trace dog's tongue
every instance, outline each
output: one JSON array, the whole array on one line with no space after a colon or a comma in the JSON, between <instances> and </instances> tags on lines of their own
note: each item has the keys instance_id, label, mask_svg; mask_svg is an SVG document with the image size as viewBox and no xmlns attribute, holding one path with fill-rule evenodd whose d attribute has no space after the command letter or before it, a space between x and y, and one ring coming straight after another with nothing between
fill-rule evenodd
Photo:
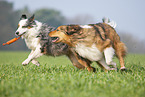
<instances>
[{"instance_id":1,"label":"dog's tongue","mask_svg":"<svg viewBox=\"0 0 145 97\"><path fill-rule=\"evenodd\" d=\"M52 41L52 42L56 42L58 39L58 37L51 37Z\"/></svg>"},{"instance_id":2,"label":"dog's tongue","mask_svg":"<svg viewBox=\"0 0 145 97\"><path fill-rule=\"evenodd\" d=\"M56 39L57 40L52 40L52 42L56 42L58 40Z\"/></svg>"}]
</instances>

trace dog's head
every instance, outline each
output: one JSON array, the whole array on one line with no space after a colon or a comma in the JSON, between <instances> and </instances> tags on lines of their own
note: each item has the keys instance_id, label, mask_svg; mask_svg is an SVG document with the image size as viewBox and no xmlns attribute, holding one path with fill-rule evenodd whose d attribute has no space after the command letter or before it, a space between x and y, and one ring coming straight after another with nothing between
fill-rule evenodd
<instances>
[{"instance_id":1,"label":"dog's head","mask_svg":"<svg viewBox=\"0 0 145 97\"><path fill-rule=\"evenodd\" d=\"M78 34L78 33L81 28L79 25L62 25L64 26L60 26L55 30L50 32L49 35L51 38L53 43L54 41L56 43L61 42L65 43L69 45L71 43L70 39L74 34Z\"/></svg>"},{"instance_id":2,"label":"dog's head","mask_svg":"<svg viewBox=\"0 0 145 97\"><path fill-rule=\"evenodd\" d=\"M36 24L34 20L34 16L33 14L30 18L26 18L28 17L24 14L23 14L20 19L19 24L18 22L18 27L15 33L15 35L20 36L21 36L28 32L28 30L29 30L35 26L36 26Z\"/></svg>"}]
</instances>

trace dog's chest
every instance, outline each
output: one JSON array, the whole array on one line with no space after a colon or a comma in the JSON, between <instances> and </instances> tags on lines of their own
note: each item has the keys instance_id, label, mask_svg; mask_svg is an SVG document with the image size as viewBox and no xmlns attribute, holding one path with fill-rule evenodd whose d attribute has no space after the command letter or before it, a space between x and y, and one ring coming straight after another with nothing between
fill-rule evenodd
<instances>
[{"instance_id":1,"label":"dog's chest","mask_svg":"<svg viewBox=\"0 0 145 97\"><path fill-rule=\"evenodd\" d=\"M38 45L40 45L40 39L38 38L33 37L25 39L26 44L29 49L35 50Z\"/></svg>"},{"instance_id":2,"label":"dog's chest","mask_svg":"<svg viewBox=\"0 0 145 97\"><path fill-rule=\"evenodd\" d=\"M102 52L100 51L99 50L95 45L94 43L91 47L88 47L82 44L77 44L75 48L75 50L78 54L84 58L86 58L92 61L96 61L101 60L101 59L103 56Z\"/></svg>"}]
</instances>

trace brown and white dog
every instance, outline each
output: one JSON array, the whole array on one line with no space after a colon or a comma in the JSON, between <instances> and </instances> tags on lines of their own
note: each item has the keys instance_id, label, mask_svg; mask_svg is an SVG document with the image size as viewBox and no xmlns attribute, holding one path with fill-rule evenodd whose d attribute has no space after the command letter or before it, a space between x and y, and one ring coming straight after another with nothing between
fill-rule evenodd
<instances>
[{"instance_id":1,"label":"brown and white dog","mask_svg":"<svg viewBox=\"0 0 145 97\"><path fill-rule=\"evenodd\" d=\"M97 24L79 25L66 25L60 26L55 30L50 32L49 35L52 38L53 42L57 43L62 42L67 44L73 49L82 57L89 60L90 62L95 61L102 67L106 70L114 70L116 69L116 63L112 61L114 55L115 53L120 62L121 68L119 69L124 70L126 69L124 63L124 57L126 54L126 47L124 43L120 41L120 38L116 32L114 28L109 25L105 23L99 23ZM115 68L111 68L107 65L113 65ZM86 67L88 66L83 65Z\"/></svg>"}]
</instances>

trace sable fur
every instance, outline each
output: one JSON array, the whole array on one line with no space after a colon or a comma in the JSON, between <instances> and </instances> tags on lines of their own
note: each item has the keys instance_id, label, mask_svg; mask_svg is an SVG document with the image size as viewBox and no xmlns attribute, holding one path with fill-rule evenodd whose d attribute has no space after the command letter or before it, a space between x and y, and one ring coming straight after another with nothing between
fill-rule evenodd
<instances>
[{"instance_id":1,"label":"sable fur","mask_svg":"<svg viewBox=\"0 0 145 97\"><path fill-rule=\"evenodd\" d=\"M89 49L90 47L90 50L93 49L92 45L95 44L96 49L103 53L102 54L105 53L107 49L112 47L115 51L115 53L119 60L120 61L121 69L125 69L124 62L124 57L126 54L126 47L124 43L120 41L120 38L116 32L114 28L109 25L105 23L98 23L98 24L80 25L67 25L59 26L55 31L51 31L49 34L50 37L56 37L55 40L52 41L56 43L62 42L67 44L71 47L75 49L76 49L77 45L80 44L83 46L83 45ZM111 64L115 64L111 59L113 56L113 52L112 55L107 56L105 56L107 54L104 54L104 56L109 58L111 61L107 61L107 59L106 59L106 63L109 65ZM99 61L101 60L96 61L101 65L104 66ZM107 67L108 69L107 65L104 65L106 70ZM85 54L81 53L80 53L82 56ZM106 64L103 61L101 62L104 64ZM83 47L82 50L84 50ZM87 55L86 53L85 57ZM89 54L88 55L89 57ZM110 58L109 57L110 56Z\"/></svg>"}]
</instances>

